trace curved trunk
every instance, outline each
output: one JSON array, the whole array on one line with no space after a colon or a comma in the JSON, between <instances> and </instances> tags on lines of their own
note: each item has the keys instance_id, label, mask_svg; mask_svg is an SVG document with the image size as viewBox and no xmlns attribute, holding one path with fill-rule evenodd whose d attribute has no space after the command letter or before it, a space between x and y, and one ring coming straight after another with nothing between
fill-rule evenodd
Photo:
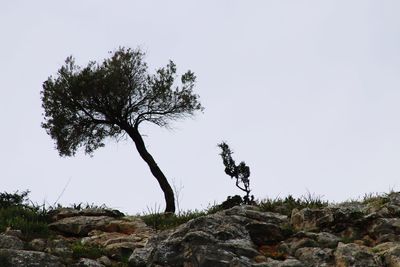
<instances>
[{"instance_id":1,"label":"curved trunk","mask_svg":"<svg viewBox=\"0 0 400 267\"><path fill-rule=\"evenodd\" d=\"M175 213L175 205L174 194L172 189L165 176L151 155L147 150L144 143L143 139L139 132L137 128L129 127L126 131L131 138L134 142L139 153L142 158L148 165L153 175L157 180L164 194L165 199L166 203L166 207L165 212L170 212Z\"/></svg>"}]
</instances>

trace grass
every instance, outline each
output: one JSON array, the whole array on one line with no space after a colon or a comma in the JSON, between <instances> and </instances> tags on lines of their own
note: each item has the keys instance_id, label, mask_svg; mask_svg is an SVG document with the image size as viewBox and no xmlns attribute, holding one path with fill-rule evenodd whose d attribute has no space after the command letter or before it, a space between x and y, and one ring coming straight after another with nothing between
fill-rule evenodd
<instances>
[{"instance_id":1,"label":"grass","mask_svg":"<svg viewBox=\"0 0 400 267\"><path fill-rule=\"evenodd\" d=\"M73 258L78 259L83 258L96 259L104 255L105 254L102 248L98 246L90 245L84 245L79 242L75 242L71 247L72 252L73 250Z\"/></svg>"},{"instance_id":2,"label":"grass","mask_svg":"<svg viewBox=\"0 0 400 267\"><path fill-rule=\"evenodd\" d=\"M173 228L187 222L192 219L197 218L201 216L207 215L207 212L203 211L192 211L188 210L190 211L181 212L178 214L168 214L156 212L157 213L148 213L141 216L140 217L147 225L157 230L164 230Z\"/></svg>"},{"instance_id":3,"label":"grass","mask_svg":"<svg viewBox=\"0 0 400 267\"><path fill-rule=\"evenodd\" d=\"M149 226L157 230L164 230L174 228L192 219L211 214L223 210L222 205L215 204L202 211L196 210L192 211L192 210L177 213L179 214L167 214L160 212L160 209L148 209L148 212L140 216L139 217ZM282 200L282 198L268 199L257 201L254 205L259 207L261 211L277 212L289 216L294 208L300 209L307 208L322 208L328 206L328 201L322 200L322 197L309 194L296 199L290 195Z\"/></svg>"},{"instance_id":4,"label":"grass","mask_svg":"<svg viewBox=\"0 0 400 267\"><path fill-rule=\"evenodd\" d=\"M280 198L270 199L268 198L257 202L256 206L258 206L261 211L275 212L290 216L293 209L314 208L320 208L327 207L330 202L323 200L321 196L317 196L313 194L308 193L308 194L299 198L294 198L291 194L284 198Z\"/></svg>"},{"instance_id":5,"label":"grass","mask_svg":"<svg viewBox=\"0 0 400 267\"><path fill-rule=\"evenodd\" d=\"M23 235L23 239L29 240L40 237L45 238L49 236L50 234L48 227L47 211L39 206L32 205L28 205L27 197L30 191L25 191L21 193L17 192L13 193L0 193L0 232L4 232L8 228L21 230Z\"/></svg>"}]
</instances>

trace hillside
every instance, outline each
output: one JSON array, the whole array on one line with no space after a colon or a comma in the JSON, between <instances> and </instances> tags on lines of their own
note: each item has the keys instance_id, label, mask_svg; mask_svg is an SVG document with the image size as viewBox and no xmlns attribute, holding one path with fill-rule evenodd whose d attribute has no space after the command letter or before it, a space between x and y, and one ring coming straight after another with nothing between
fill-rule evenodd
<instances>
[{"instance_id":1,"label":"hillside","mask_svg":"<svg viewBox=\"0 0 400 267\"><path fill-rule=\"evenodd\" d=\"M29 237L20 229L6 229L0 236L0 266L61 266L176 266L195 267L200 266L231 267L235 266L268 267L349 266L400 266L400 193L393 192L382 196L372 196L361 201L350 201L345 203L314 206L288 205L288 201L273 205L237 206L223 210L197 214L193 219L178 225L165 230L159 230L162 221L178 221L179 217L171 214L144 216L127 216L115 210L92 208L85 209L61 208L47 212L49 233L42 237Z\"/></svg>"}]
</instances>

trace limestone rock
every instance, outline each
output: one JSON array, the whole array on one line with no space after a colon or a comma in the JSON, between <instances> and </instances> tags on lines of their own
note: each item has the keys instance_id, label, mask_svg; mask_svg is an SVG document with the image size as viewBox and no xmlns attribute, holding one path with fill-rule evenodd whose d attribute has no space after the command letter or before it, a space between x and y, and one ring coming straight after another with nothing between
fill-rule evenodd
<instances>
[{"instance_id":1,"label":"limestone rock","mask_svg":"<svg viewBox=\"0 0 400 267\"><path fill-rule=\"evenodd\" d=\"M327 209L314 209L306 208L301 210L294 209L292 212L291 223L295 230L314 231L319 230L321 226L323 226L332 223L334 220L333 215L331 211Z\"/></svg>"},{"instance_id":2,"label":"limestone rock","mask_svg":"<svg viewBox=\"0 0 400 267\"><path fill-rule=\"evenodd\" d=\"M70 266L73 267L104 267L106 266L102 264L95 260L90 259L86 258L81 258L78 262Z\"/></svg>"},{"instance_id":3,"label":"limestone rock","mask_svg":"<svg viewBox=\"0 0 400 267\"><path fill-rule=\"evenodd\" d=\"M334 254L335 256L335 263L337 267L366 267L364 266L375 267L373 266L379 267L383 265L379 257L371 252L369 248L352 243L346 244L340 242Z\"/></svg>"},{"instance_id":4,"label":"limestone rock","mask_svg":"<svg viewBox=\"0 0 400 267\"><path fill-rule=\"evenodd\" d=\"M17 249L15 250L21 249L24 247L24 243L17 237L9 235L1 234L0 235L0 249Z\"/></svg>"},{"instance_id":5,"label":"limestone rock","mask_svg":"<svg viewBox=\"0 0 400 267\"><path fill-rule=\"evenodd\" d=\"M151 232L150 228L145 225L143 221L137 218L130 218L116 219L112 217L106 216L77 216L73 217L67 217L59 220L50 224L49 225L50 229L69 235L74 236L87 236L90 232L94 230L98 230L106 232L117 232L127 234L137 233L144 232Z\"/></svg>"},{"instance_id":6,"label":"limestone rock","mask_svg":"<svg viewBox=\"0 0 400 267\"><path fill-rule=\"evenodd\" d=\"M71 208L59 208L61 209L56 209L48 212L54 222L65 218L71 217L82 216L104 216L116 218L119 218L124 216L125 215L117 210L114 210L98 208L90 208L79 210Z\"/></svg>"},{"instance_id":7,"label":"limestone rock","mask_svg":"<svg viewBox=\"0 0 400 267\"><path fill-rule=\"evenodd\" d=\"M17 229L11 229L9 226L4 233L4 235L13 236L18 237L16 238L22 239L23 237L22 231Z\"/></svg>"},{"instance_id":8,"label":"limestone rock","mask_svg":"<svg viewBox=\"0 0 400 267\"><path fill-rule=\"evenodd\" d=\"M0 249L0 262L1 266L24 267L30 266L45 267L65 267L65 265L61 263L61 261L58 257L45 253L41 252L20 250L8 249Z\"/></svg>"},{"instance_id":9,"label":"limestone rock","mask_svg":"<svg viewBox=\"0 0 400 267\"><path fill-rule=\"evenodd\" d=\"M252 266L257 267L306 267L306 265L296 259L287 259L283 261L274 260L272 259L268 259L266 263L255 265Z\"/></svg>"},{"instance_id":10,"label":"limestone rock","mask_svg":"<svg viewBox=\"0 0 400 267\"><path fill-rule=\"evenodd\" d=\"M264 223L254 222L256 223L251 223L246 225L246 229L248 230L250 237L255 244L259 246L266 244L271 244L276 243L285 239L288 235L285 231L284 229L283 229L278 225L270 223Z\"/></svg>"},{"instance_id":11,"label":"limestone rock","mask_svg":"<svg viewBox=\"0 0 400 267\"><path fill-rule=\"evenodd\" d=\"M334 263L333 250L328 248L322 249L323 248L311 247L304 247L299 249L298 249L295 254L296 258L302 262L306 264L306 266L333 267Z\"/></svg>"},{"instance_id":12,"label":"limestone rock","mask_svg":"<svg viewBox=\"0 0 400 267\"><path fill-rule=\"evenodd\" d=\"M45 250L47 245L47 241L45 239L37 238L38 239L34 239L29 242L29 245L33 250L38 251L43 251Z\"/></svg>"},{"instance_id":13,"label":"limestone rock","mask_svg":"<svg viewBox=\"0 0 400 267\"><path fill-rule=\"evenodd\" d=\"M394 235L394 239L398 238L397 237L400 233L400 218L378 218L372 225L369 230L370 235L376 238L380 238L382 239L382 237L390 235ZM381 242L388 241L400 241L400 240L385 240L381 240Z\"/></svg>"},{"instance_id":14,"label":"limestone rock","mask_svg":"<svg viewBox=\"0 0 400 267\"><path fill-rule=\"evenodd\" d=\"M252 259L260 255L255 244L251 241L249 229L256 231L260 225L265 225L269 226L273 222L280 222L285 221L286 217L258 211L252 207L246 206L241 206L214 214L194 219L185 224L179 226L175 229L162 232L150 239L144 248L136 248L129 260L132 266L144 266L148 263L163 265L176 266L237 266L234 263L238 266L251 266L252 263L257 263Z\"/></svg>"},{"instance_id":15,"label":"limestone rock","mask_svg":"<svg viewBox=\"0 0 400 267\"><path fill-rule=\"evenodd\" d=\"M376 246L373 249L377 254L381 256L384 262L385 266L391 267L395 267L400 266L400 242L386 242L388 243L383 243Z\"/></svg>"},{"instance_id":16,"label":"limestone rock","mask_svg":"<svg viewBox=\"0 0 400 267\"><path fill-rule=\"evenodd\" d=\"M49 224L49 228L51 229L65 234L77 236L85 236L91 231L95 229L102 229L114 219L112 217L102 216L78 216L74 217L68 217L57 221L53 223Z\"/></svg>"}]
</instances>

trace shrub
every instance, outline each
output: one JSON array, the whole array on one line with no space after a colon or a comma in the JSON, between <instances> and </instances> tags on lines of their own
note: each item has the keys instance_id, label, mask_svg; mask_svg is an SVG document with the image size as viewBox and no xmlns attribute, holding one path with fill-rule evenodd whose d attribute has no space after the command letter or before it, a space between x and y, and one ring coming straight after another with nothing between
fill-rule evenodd
<instances>
[{"instance_id":1,"label":"shrub","mask_svg":"<svg viewBox=\"0 0 400 267\"><path fill-rule=\"evenodd\" d=\"M76 259L83 258L96 259L100 257L105 254L104 253L103 251L100 247L93 245L85 245L79 242L75 242L71 247L71 248L73 252L73 257Z\"/></svg>"},{"instance_id":2,"label":"shrub","mask_svg":"<svg viewBox=\"0 0 400 267\"><path fill-rule=\"evenodd\" d=\"M39 206L27 205L28 201L27 197L30 191L25 191L21 193L17 192L13 193L0 193L0 231L3 232L9 227L13 229L17 229L22 231L24 239L30 239L38 237L47 237L50 232L47 225L47 211Z\"/></svg>"},{"instance_id":3,"label":"shrub","mask_svg":"<svg viewBox=\"0 0 400 267\"><path fill-rule=\"evenodd\" d=\"M232 157L233 152L232 152L227 143L223 142L217 145L223 150L220 154L223 160L223 163L225 167L225 173L231 177L236 179L236 186L241 190L245 192L245 196L243 198L243 204L254 204L254 195L250 196L250 182L249 178L250 174L250 168L243 161L237 166L235 162Z\"/></svg>"},{"instance_id":4,"label":"shrub","mask_svg":"<svg viewBox=\"0 0 400 267\"><path fill-rule=\"evenodd\" d=\"M178 213L180 214L158 213L153 213L145 214L140 217L147 225L157 230L161 230L170 229L187 222L192 219L197 218L201 216L207 215L207 213L203 211L199 211L197 210L193 211L189 211Z\"/></svg>"},{"instance_id":5,"label":"shrub","mask_svg":"<svg viewBox=\"0 0 400 267\"><path fill-rule=\"evenodd\" d=\"M291 213L294 208L300 209L307 208L322 208L328 206L328 201L324 201L321 196L316 196L312 194L308 193L307 195L296 199L291 195L289 195L283 199L281 198L269 199L265 199L261 201L256 205L263 211L267 211L280 213L291 217Z\"/></svg>"}]
</instances>

